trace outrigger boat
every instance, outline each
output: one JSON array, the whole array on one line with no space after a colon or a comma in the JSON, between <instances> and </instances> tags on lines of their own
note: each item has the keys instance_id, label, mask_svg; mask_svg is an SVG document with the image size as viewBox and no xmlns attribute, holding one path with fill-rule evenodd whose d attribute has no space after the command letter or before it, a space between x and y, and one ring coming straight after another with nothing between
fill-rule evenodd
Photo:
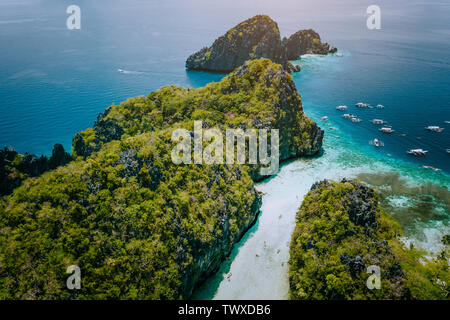
<instances>
[{"instance_id":1,"label":"outrigger boat","mask_svg":"<svg viewBox=\"0 0 450 320\"><path fill-rule=\"evenodd\" d=\"M337 106L336 109L336 110L343 111L347 110L348 109L347 106L343 105L339 105L341 106Z\"/></svg>"},{"instance_id":2,"label":"outrigger boat","mask_svg":"<svg viewBox=\"0 0 450 320\"><path fill-rule=\"evenodd\" d=\"M321 120L326 121L328 120L328 117L327 116L323 116L321 119Z\"/></svg>"},{"instance_id":3,"label":"outrigger boat","mask_svg":"<svg viewBox=\"0 0 450 320\"><path fill-rule=\"evenodd\" d=\"M384 109L385 108L384 105L379 104L375 107L378 109Z\"/></svg>"},{"instance_id":4,"label":"outrigger boat","mask_svg":"<svg viewBox=\"0 0 450 320\"><path fill-rule=\"evenodd\" d=\"M366 103L360 102L356 104L356 107L361 108L368 108L370 105Z\"/></svg>"},{"instance_id":5,"label":"outrigger boat","mask_svg":"<svg viewBox=\"0 0 450 320\"><path fill-rule=\"evenodd\" d=\"M384 146L384 142L381 141L376 138L373 140L369 141L370 146L371 145L374 145L376 147Z\"/></svg>"},{"instance_id":6,"label":"outrigger boat","mask_svg":"<svg viewBox=\"0 0 450 320\"><path fill-rule=\"evenodd\" d=\"M419 149L410 149L407 153L412 155L420 157L425 156L428 152L427 150Z\"/></svg>"},{"instance_id":7,"label":"outrigger boat","mask_svg":"<svg viewBox=\"0 0 450 320\"><path fill-rule=\"evenodd\" d=\"M121 73L122 73L126 72L122 69L118 69L117 71Z\"/></svg>"},{"instance_id":8,"label":"outrigger boat","mask_svg":"<svg viewBox=\"0 0 450 320\"><path fill-rule=\"evenodd\" d=\"M425 129L430 131L437 132L441 132L445 129L443 128L438 127L440 126L429 126L425 127Z\"/></svg>"},{"instance_id":9,"label":"outrigger boat","mask_svg":"<svg viewBox=\"0 0 450 320\"><path fill-rule=\"evenodd\" d=\"M343 54L341 53L336 53L335 56L339 57L343 57Z\"/></svg>"},{"instance_id":10,"label":"outrigger boat","mask_svg":"<svg viewBox=\"0 0 450 320\"><path fill-rule=\"evenodd\" d=\"M374 119L370 121L372 122L372 123L377 125L378 124L383 124L387 123L386 121L379 119Z\"/></svg>"},{"instance_id":11,"label":"outrigger boat","mask_svg":"<svg viewBox=\"0 0 450 320\"><path fill-rule=\"evenodd\" d=\"M450 149L446 149L446 152L450 154Z\"/></svg>"},{"instance_id":12,"label":"outrigger boat","mask_svg":"<svg viewBox=\"0 0 450 320\"><path fill-rule=\"evenodd\" d=\"M361 119L356 117L352 117L351 120L353 123L358 123L362 121Z\"/></svg>"},{"instance_id":13,"label":"outrigger boat","mask_svg":"<svg viewBox=\"0 0 450 320\"><path fill-rule=\"evenodd\" d=\"M351 119L355 117L357 117L351 114L344 114L342 117L346 119Z\"/></svg>"},{"instance_id":14,"label":"outrigger boat","mask_svg":"<svg viewBox=\"0 0 450 320\"><path fill-rule=\"evenodd\" d=\"M378 130L381 131L383 133L389 133L389 134L394 132L395 130L390 129L392 128L385 127L383 127Z\"/></svg>"}]
</instances>

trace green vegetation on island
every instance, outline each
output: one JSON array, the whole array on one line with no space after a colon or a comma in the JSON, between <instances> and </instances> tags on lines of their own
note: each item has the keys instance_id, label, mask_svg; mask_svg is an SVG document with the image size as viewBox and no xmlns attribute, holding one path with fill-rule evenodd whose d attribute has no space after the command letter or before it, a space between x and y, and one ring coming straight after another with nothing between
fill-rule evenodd
<instances>
[{"instance_id":1,"label":"green vegetation on island","mask_svg":"<svg viewBox=\"0 0 450 320\"><path fill-rule=\"evenodd\" d=\"M283 38L283 45L285 48L288 60L297 60L301 55L308 54L320 54L324 55L329 53L333 53L337 52L337 48L331 46L327 43L322 43L320 36L318 33L311 29L305 30L300 30L292 35L288 38Z\"/></svg>"},{"instance_id":2,"label":"green vegetation on island","mask_svg":"<svg viewBox=\"0 0 450 320\"><path fill-rule=\"evenodd\" d=\"M257 15L240 23L215 40L211 47L206 47L188 57L186 64L187 69L227 73L242 65L246 61L251 59L268 58L274 62L283 65L286 71L291 72L296 72L300 71L300 66L291 64L288 60L297 60L301 54L309 53L314 54L322 54L333 53L338 50L334 47L330 48L329 44L320 42L320 37L316 32L311 29L305 30L300 30L288 38L281 39L279 28L276 22L266 15Z\"/></svg>"},{"instance_id":3,"label":"green vegetation on island","mask_svg":"<svg viewBox=\"0 0 450 320\"><path fill-rule=\"evenodd\" d=\"M365 186L356 180L349 181L345 180L341 182L322 181L314 184L304 200L297 214L295 227L290 246L290 265L289 278L291 299L450 299L450 273L448 263L448 247L438 257L426 258L425 253L413 248L406 248L399 238L402 234L400 226L386 213L381 210L378 203L378 196L375 190ZM368 282L373 283L373 269L366 271L369 266L376 266L380 271L380 288L369 288Z\"/></svg>"},{"instance_id":4,"label":"green vegetation on island","mask_svg":"<svg viewBox=\"0 0 450 320\"><path fill-rule=\"evenodd\" d=\"M52 170L71 161L72 159L71 155L65 151L61 144L55 144L53 148L51 157L42 156L40 157L30 153L20 154L12 147L4 147L3 151L0 148L0 197L9 194L22 183L22 181L29 177L36 177L47 171Z\"/></svg>"}]
</instances>

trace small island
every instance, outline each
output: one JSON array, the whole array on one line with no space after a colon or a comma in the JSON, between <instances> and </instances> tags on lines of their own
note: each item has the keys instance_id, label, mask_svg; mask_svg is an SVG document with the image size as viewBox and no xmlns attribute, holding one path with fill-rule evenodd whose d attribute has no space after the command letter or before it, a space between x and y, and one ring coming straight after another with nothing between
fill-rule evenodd
<instances>
[{"instance_id":1,"label":"small island","mask_svg":"<svg viewBox=\"0 0 450 320\"><path fill-rule=\"evenodd\" d=\"M1 299L188 299L196 286L214 272L230 253L233 246L256 220L261 207L261 197L253 184L264 177L259 176L255 165L175 165L169 155L175 143L171 140L172 131L177 128L192 130L194 121L200 119L205 126L217 128L251 128L280 129L280 160L319 153L322 145L323 131L304 114L300 97L290 75L281 66L266 59L249 61L218 82L196 89L188 89L176 86L166 86L144 97L132 98L118 105L112 105L99 116L93 127L75 135L73 142L73 161L37 177L25 179L8 197L0 198L0 275ZM80 290L72 291L66 289L66 267L73 264L78 265L83 272L83 285Z\"/></svg>"},{"instance_id":2,"label":"small island","mask_svg":"<svg viewBox=\"0 0 450 320\"><path fill-rule=\"evenodd\" d=\"M308 53L315 54L322 54L333 53L338 50L334 47L331 48L327 43L322 43L318 34L311 29L307 30L301 30L289 37L281 40L280 33L277 23L266 15L257 15L239 24L214 41L211 47L206 47L193 54L186 60L186 69L208 71L213 72L228 73L240 66L247 60L263 58L271 59L273 62L281 64L287 72L299 72L301 67L292 65L289 61L298 59L300 55Z\"/></svg>"}]
</instances>

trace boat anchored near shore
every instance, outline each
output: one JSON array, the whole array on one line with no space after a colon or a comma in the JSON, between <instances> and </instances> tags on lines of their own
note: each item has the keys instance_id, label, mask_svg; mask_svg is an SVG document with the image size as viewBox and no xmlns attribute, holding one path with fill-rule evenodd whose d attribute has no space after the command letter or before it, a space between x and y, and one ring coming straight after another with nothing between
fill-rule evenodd
<instances>
[{"instance_id":1,"label":"boat anchored near shore","mask_svg":"<svg viewBox=\"0 0 450 320\"><path fill-rule=\"evenodd\" d=\"M415 156L420 157L427 156L425 155L429 152L427 150L419 149L411 149L407 151L407 153Z\"/></svg>"},{"instance_id":2,"label":"boat anchored near shore","mask_svg":"<svg viewBox=\"0 0 450 320\"><path fill-rule=\"evenodd\" d=\"M336 109L336 110L343 111L347 110L348 108L348 107L344 105L339 105L341 106L337 106Z\"/></svg>"}]
</instances>

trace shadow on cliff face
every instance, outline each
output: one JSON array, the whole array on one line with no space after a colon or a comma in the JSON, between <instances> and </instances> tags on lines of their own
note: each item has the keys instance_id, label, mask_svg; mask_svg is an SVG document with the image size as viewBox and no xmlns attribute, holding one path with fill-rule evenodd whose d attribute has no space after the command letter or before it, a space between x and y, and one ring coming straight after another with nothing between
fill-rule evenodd
<instances>
[{"instance_id":1,"label":"shadow on cliff face","mask_svg":"<svg viewBox=\"0 0 450 320\"><path fill-rule=\"evenodd\" d=\"M425 239L425 235L419 226L425 224L432 224L438 222L448 225L450 221L450 191L445 187L428 183L418 186L410 186L405 179L401 178L398 173L384 172L380 173L363 173L358 175L358 178L377 189L380 196L380 204L383 209L394 217L402 226L406 236L413 236L420 240Z\"/></svg>"},{"instance_id":2,"label":"shadow on cliff face","mask_svg":"<svg viewBox=\"0 0 450 320\"><path fill-rule=\"evenodd\" d=\"M261 214L260 211L254 223L243 235L239 241L233 247L231 252L220 265L216 272L211 275L200 284L197 287L194 291L191 297L192 300L210 300L214 298L220 285L226 276L228 280L231 276L230 271L232 263L239 252L239 250L245 243L248 239L252 237L255 232L258 228L259 224L259 218Z\"/></svg>"}]
</instances>

